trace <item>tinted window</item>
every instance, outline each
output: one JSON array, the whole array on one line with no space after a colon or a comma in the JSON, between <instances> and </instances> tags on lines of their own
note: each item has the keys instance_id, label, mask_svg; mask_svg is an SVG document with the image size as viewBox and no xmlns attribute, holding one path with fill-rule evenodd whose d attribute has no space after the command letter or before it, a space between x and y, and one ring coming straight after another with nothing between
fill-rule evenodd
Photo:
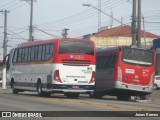
<instances>
[{"instance_id":1,"label":"tinted window","mask_svg":"<svg viewBox=\"0 0 160 120\"><path fill-rule=\"evenodd\" d=\"M40 60L44 61L45 59L45 52L46 46L44 44L42 47L42 59Z\"/></svg>"},{"instance_id":2,"label":"tinted window","mask_svg":"<svg viewBox=\"0 0 160 120\"><path fill-rule=\"evenodd\" d=\"M49 60L47 59L51 58L53 51L53 45L52 44L48 44L47 46L46 44L45 55L45 60Z\"/></svg>"},{"instance_id":3,"label":"tinted window","mask_svg":"<svg viewBox=\"0 0 160 120\"><path fill-rule=\"evenodd\" d=\"M54 48L54 45L52 44L45 44L43 45L38 45L30 47L16 49L14 55L13 60L14 64L16 62L30 62L43 61L48 60L52 57Z\"/></svg>"},{"instance_id":4,"label":"tinted window","mask_svg":"<svg viewBox=\"0 0 160 120\"><path fill-rule=\"evenodd\" d=\"M27 62L28 58L28 48L25 48L24 51L24 62Z\"/></svg>"},{"instance_id":5,"label":"tinted window","mask_svg":"<svg viewBox=\"0 0 160 120\"><path fill-rule=\"evenodd\" d=\"M38 61L41 61L42 57L42 46L39 46L39 52L38 57Z\"/></svg>"},{"instance_id":6,"label":"tinted window","mask_svg":"<svg viewBox=\"0 0 160 120\"><path fill-rule=\"evenodd\" d=\"M35 48L33 47L31 47L31 61L34 61L35 51L34 53Z\"/></svg>"},{"instance_id":7,"label":"tinted window","mask_svg":"<svg viewBox=\"0 0 160 120\"><path fill-rule=\"evenodd\" d=\"M13 63L16 63L17 61L17 57L18 49L16 49L14 53L13 59Z\"/></svg>"},{"instance_id":8,"label":"tinted window","mask_svg":"<svg viewBox=\"0 0 160 120\"><path fill-rule=\"evenodd\" d=\"M26 61L30 62L31 60L31 53L32 55L31 51L31 47L29 47L28 50L28 60Z\"/></svg>"},{"instance_id":9,"label":"tinted window","mask_svg":"<svg viewBox=\"0 0 160 120\"><path fill-rule=\"evenodd\" d=\"M138 49L126 47L124 47L122 51L122 60L127 63L133 64L137 64L142 65L149 66L153 64L153 51L147 50Z\"/></svg>"},{"instance_id":10,"label":"tinted window","mask_svg":"<svg viewBox=\"0 0 160 120\"><path fill-rule=\"evenodd\" d=\"M97 60L96 65L97 69L103 69L110 68L114 68L116 64L117 56L118 55L112 55L110 56L97 56Z\"/></svg>"},{"instance_id":11,"label":"tinted window","mask_svg":"<svg viewBox=\"0 0 160 120\"><path fill-rule=\"evenodd\" d=\"M38 51L39 47L37 46L35 46L34 49L34 61L38 61L38 59L39 49Z\"/></svg>"},{"instance_id":12,"label":"tinted window","mask_svg":"<svg viewBox=\"0 0 160 120\"><path fill-rule=\"evenodd\" d=\"M73 40L68 40L64 41L60 41L60 47L59 54L75 53L80 53L85 54L94 55L94 48L92 42L87 41Z\"/></svg>"},{"instance_id":13,"label":"tinted window","mask_svg":"<svg viewBox=\"0 0 160 120\"><path fill-rule=\"evenodd\" d=\"M22 62L22 49L18 49L18 61L16 62Z\"/></svg>"}]
</instances>

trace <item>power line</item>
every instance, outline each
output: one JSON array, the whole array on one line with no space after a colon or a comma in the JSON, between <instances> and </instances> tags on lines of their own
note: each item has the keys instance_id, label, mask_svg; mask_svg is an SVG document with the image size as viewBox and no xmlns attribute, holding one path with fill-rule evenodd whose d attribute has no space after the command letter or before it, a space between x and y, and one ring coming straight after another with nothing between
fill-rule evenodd
<instances>
[{"instance_id":1,"label":"power line","mask_svg":"<svg viewBox=\"0 0 160 120\"><path fill-rule=\"evenodd\" d=\"M0 6L0 8L4 8L3 7L8 5L14 2L16 2L16 0L14 0L12 1Z\"/></svg>"},{"instance_id":2,"label":"power line","mask_svg":"<svg viewBox=\"0 0 160 120\"><path fill-rule=\"evenodd\" d=\"M53 35L42 30L36 27L34 28L37 29L37 30L42 32L46 34L55 38L61 38L59 36Z\"/></svg>"},{"instance_id":3,"label":"power line","mask_svg":"<svg viewBox=\"0 0 160 120\"><path fill-rule=\"evenodd\" d=\"M16 3L12 5L5 8L6 9L8 9L18 5L22 3L21 2L17 2L19 3Z\"/></svg>"},{"instance_id":4,"label":"power line","mask_svg":"<svg viewBox=\"0 0 160 120\"><path fill-rule=\"evenodd\" d=\"M17 9L26 5L28 3L25 3L21 5L14 8L10 9L10 11L13 10Z\"/></svg>"},{"instance_id":5,"label":"power line","mask_svg":"<svg viewBox=\"0 0 160 120\"><path fill-rule=\"evenodd\" d=\"M11 34L8 35L15 35L16 34L17 35L25 32L29 30L27 29L26 29L22 31L17 33Z\"/></svg>"},{"instance_id":6,"label":"power line","mask_svg":"<svg viewBox=\"0 0 160 120\"><path fill-rule=\"evenodd\" d=\"M16 33L11 30L7 29L7 30L11 32L17 36L21 38L21 39L26 41L28 39L23 38L23 37Z\"/></svg>"},{"instance_id":7,"label":"power line","mask_svg":"<svg viewBox=\"0 0 160 120\"><path fill-rule=\"evenodd\" d=\"M41 24L36 25L39 26L45 26L49 25L50 26L52 24L56 24L57 26L57 22L60 24L66 24L66 20L67 20L67 24L71 24L70 23L72 24L74 20L72 19L76 19L77 20L76 23L78 20L81 21L83 17L83 21L85 19L87 19L93 16L97 15L97 12L92 10L93 9L89 9L78 13L64 18L54 21L52 21L47 23ZM105 10L111 9L107 7L109 5L107 4L103 4L102 2L102 9L103 7L108 9ZM115 1L116 5L114 4L113 8L117 6L117 2L116 3ZM123 3L125 2L120 2L122 1L118 2L118 4Z\"/></svg>"}]
</instances>

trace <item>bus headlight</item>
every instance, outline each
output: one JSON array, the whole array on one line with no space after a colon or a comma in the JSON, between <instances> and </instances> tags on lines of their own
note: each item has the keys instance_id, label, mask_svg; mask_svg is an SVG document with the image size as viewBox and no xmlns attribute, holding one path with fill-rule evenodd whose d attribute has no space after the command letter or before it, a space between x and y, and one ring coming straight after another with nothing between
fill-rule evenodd
<instances>
[{"instance_id":1,"label":"bus headlight","mask_svg":"<svg viewBox=\"0 0 160 120\"><path fill-rule=\"evenodd\" d=\"M96 82L95 81L95 72L93 70L92 72L91 81L90 79L89 84Z\"/></svg>"},{"instance_id":2,"label":"bus headlight","mask_svg":"<svg viewBox=\"0 0 160 120\"><path fill-rule=\"evenodd\" d=\"M56 70L54 73L54 80L58 82L62 83L62 82L59 75L59 70Z\"/></svg>"},{"instance_id":3,"label":"bus headlight","mask_svg":"<svg viewBox=\"0 0 160 120\"><path fill-rule=\"evenodd\" d=\"M118 81L121 81L122 83L122 70L119 66L118 68Z\"/></svg>"},{"instance_id":4,"label":"bus headlight","mask_svg":"<svg viewBox=\"0 0 160 120\"><path fill-rule=\"evenodd\" d=\"M152 86L154 85L155 76L155 72L153 72L151 76L149 85Z\"/></svg>"}]
</instances>

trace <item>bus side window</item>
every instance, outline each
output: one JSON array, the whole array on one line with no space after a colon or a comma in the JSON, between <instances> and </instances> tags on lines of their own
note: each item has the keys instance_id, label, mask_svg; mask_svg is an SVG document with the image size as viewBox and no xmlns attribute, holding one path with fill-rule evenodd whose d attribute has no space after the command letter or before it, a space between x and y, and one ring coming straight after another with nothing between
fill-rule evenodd
<instances>
[{"instance_id":1,"label":"bus side window","mask_svg":"<svg viewBox=\"0 0 160 120\"><path fill-rule=\"evenodd\" d=\"M22 49L20 47L18 50L18 61L16 62L21 62L22 60Z\"/></svg>"},{"instance_id":2,"label":"bus side window","mask_svg":"<svg viewBox=\"0 0 160 120\"><path fill-rule=\"evenodd\" d=\"M35 51L34 56L34 61L38 61L39 48L39 46L35 46L34 53Z\"/></svg>"},{"instance_id":3,"label":"bus side window","mask_svg":"<svg viewBox=\"0 0 160 120\"><path fill-rule=\"evenodd\" d=\"M24 51L24 62L27 62L28 54L28 48L25 48Z\"/></svg>"},{"instance_id":4,"label":"bus side window","mask_svg":"<svg viewBox=\"0 0 160 120\"><path fill-rule=\"evenodd\" d=\"M108 64L108 68L114 68L116 63L116 60L117 56L116 55L112 55L110 56L109 57Z\"/></svg>"},{"instance_id":5,"label":"bus side window","mask_svg":"<svg viewBox=\"0 0 160 120\"><path fill-rule=\"evenodd\" d=\"M115 67L117 59L117 55L115 55L114 54L112 63L113 69Z\"/></svg>"},{"instance_id":6,"label":"bus side window","mask_svg":"<svg viewBox=\"0 0 160 120\"><path fill-rule=\"evenodd\" d=\"M14 53L13 59L12 63L13 61L13 64L17 62L17 58L18 50L17 48Z\"/></svg>"},{"instance_id":7,"label":"bus side window","mask_svg":"<svg viewBox=\"0 0 160 120\"><path fill-rule=\"evenodd\" d=\"M105 61L104 65L104 69L107 68L108 68L109 64L108 65L109 58L110 60L109 56L105 56L104 59Z\"/></svg>"},{"instance_id":8,"label":"bus side window","mask_svg":"<svg viewBox=\"0 0 160 120\"><path fill-rule=\"evenodd\" d=\"M40 47L39 45L38 54L39 52L38 57L38 61L41 61L42 59L42 44Z\"/></svg>"},{"instance_id":9,"label":"bus side window","mask_svg":"<svg viewBox=\"0 0 160 120\"><path fill-rule=\"evenodd\" d=\"M27 57L28 55L27 60L29 63L31 60L31 49L33 48L29 47L28 52L28 53Z\"/></svg>"},{"instance_id":10,"label":"bus side window","mask_svg":"<svg viewBox=\"0 0 160 120\"><path fill-rule=\"evenodd\" d=\"M53 49L53 44L48 44L46 45L45 56L45 60L47 60L51 58L52 57Z\"/></svg>"},{"instance_id":11,"label":"bus side window","mask_svg":"<svg viewBox=\"0 0 160 120\"><path fill-rule=\"evenodd\" d=\"M96 69L99 69L99 64L100 60L99 57L96 57Z\"/></svg>"},{"instance_id":12,"label":"bus side window","mask_svg":"<svg viewBox=\"0 0 160 120\"><path fill-rule=\"evenodd\" d=\"M25 52L24 53L25 49L23 48L22 48L21 61L22 62L24 62Z\"/></svg>"},{"instance_id":13,"label":"bus side window","mask_svg":"<svg viewBox=\"0 0 160 120\"><path fill-rule=\"evenodd\" d=\"M35 46L31 47L31 62L34 62L35 52L34 53L35 47L33 47Z\"/></svg>"},{"instance_id":14,"label":"bus side window","mask_svg":"<svg viewBox=\"0 0 160 120\"><path fill-rule=\"evenodd\" d=\"M42 47L42 59L40 60L44 61L45 59L45 52L46 46L44 44Z\"/></svg>"}]
</instances>

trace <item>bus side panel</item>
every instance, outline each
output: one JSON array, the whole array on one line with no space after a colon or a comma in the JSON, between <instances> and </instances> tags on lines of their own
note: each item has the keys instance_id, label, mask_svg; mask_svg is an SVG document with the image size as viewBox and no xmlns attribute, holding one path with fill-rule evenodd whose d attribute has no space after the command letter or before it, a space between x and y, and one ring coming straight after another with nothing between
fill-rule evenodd
<instances>
[{"instance_id":1,"label":"bus side panel","mask_svg":"<svg viewBox=\"0 0 160 120\"><path fill-rule=\"evenodd\" d=\"M112 68L110 69L97 69L96 72L96 91L98 92L110 90L114 88L115 84L114 79L113 81L114 77L114 69Z\"/></svg>"},{"instance_id":2,"label":"bus side panel","mask_svg":"<svg viewBox=\"0 0 160 120\"><path fill-rule=\"evenodd\" d=\"M40 64L36 64L34 65L17 65L14 67L14 71L12 71L12 77L14 78L15 84L15 88L20 89L28 90L32 90L36 91L37 89L37 81L40 80L41 80L41 81L43 88L48 88L46 87L47 83L47 76L52 76L53 72L52 70L53 66L52 64L46 64L38 65Z\"/></svg>"}]
</instances>

